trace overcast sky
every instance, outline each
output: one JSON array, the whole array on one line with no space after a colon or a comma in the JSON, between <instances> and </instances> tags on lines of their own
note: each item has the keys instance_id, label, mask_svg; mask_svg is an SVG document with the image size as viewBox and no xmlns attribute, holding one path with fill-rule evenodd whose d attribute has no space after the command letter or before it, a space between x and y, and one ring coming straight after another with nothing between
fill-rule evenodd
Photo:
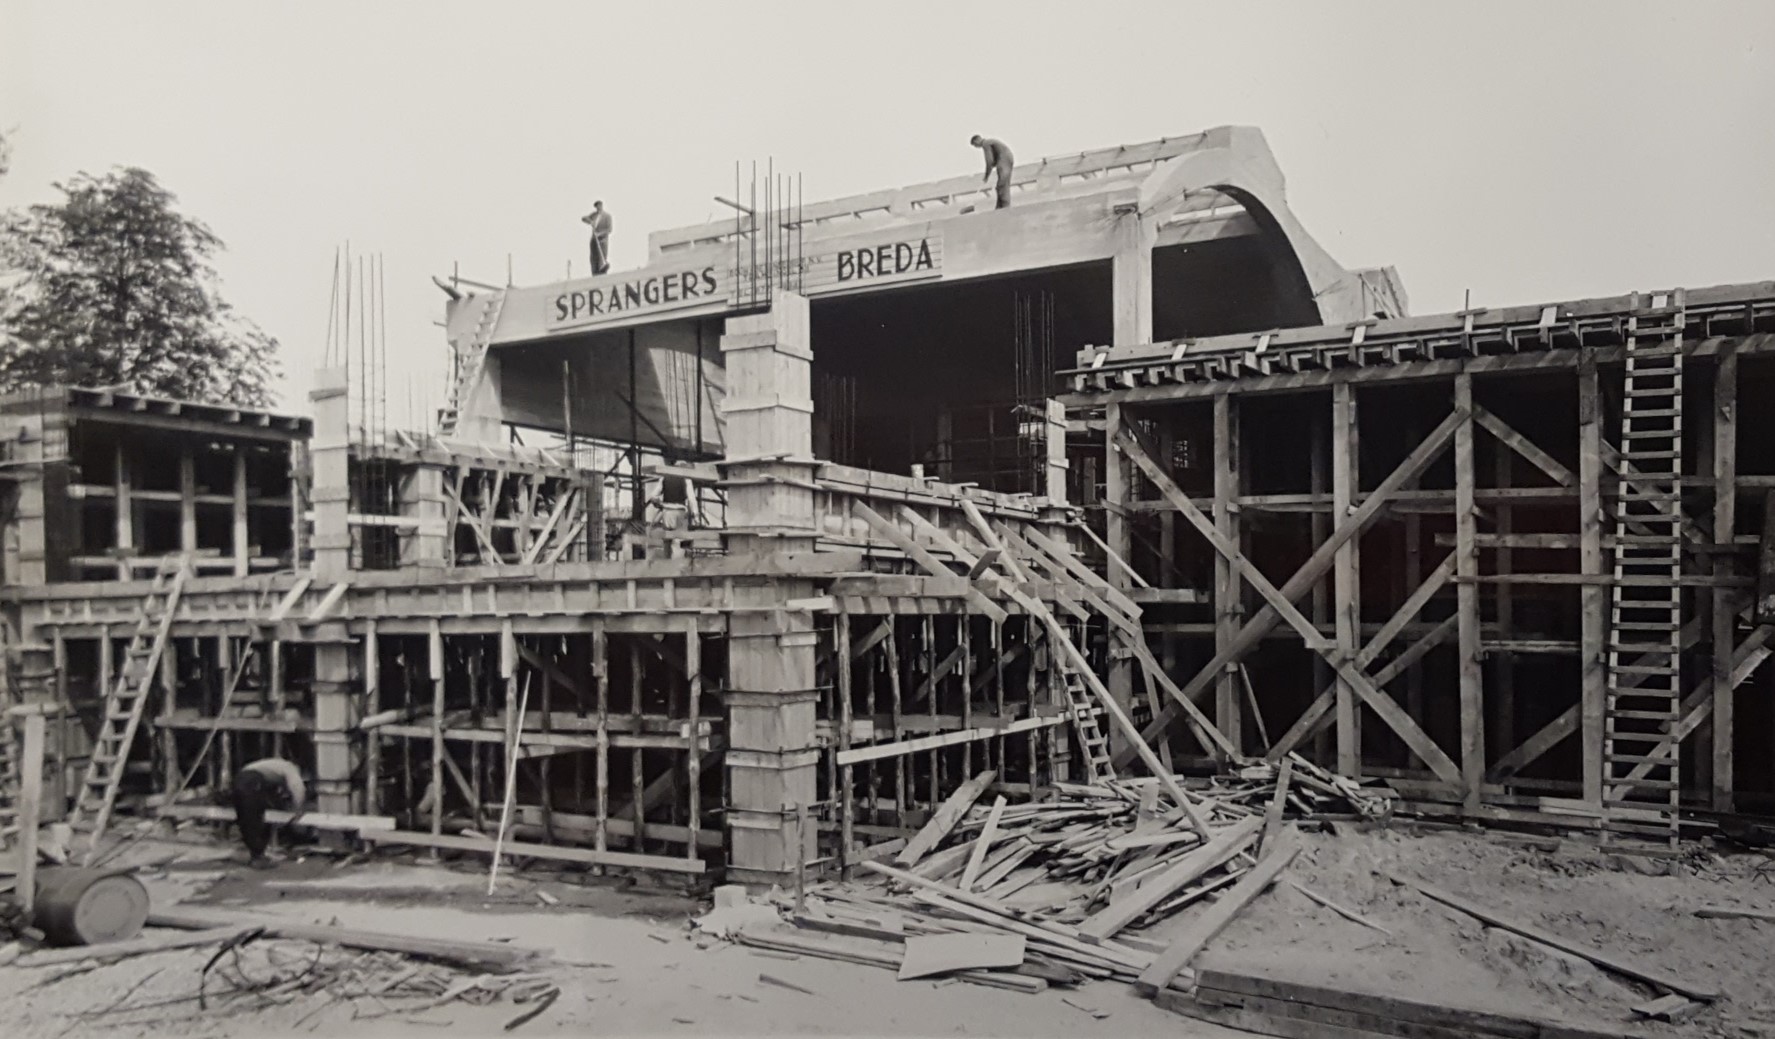
<instances>
[{"instance_id":1,"label":"overcast sky","mask_svg":"<svg viewBox=\"0 0 1775 1039\"><path fill-rule=\"evenodd\" d=\"M1238 123L1262 128L1288 180L1288 202L1310 232L1345 266L1397 265L1417 314L1456 309L1469 288L1476 304L1498 306L1775 277L1775 3L1404 3L966 2L440 2L0 2L0 127L14 129L14 172L0 183L0 206L53 199L53 181L122 164L148 168L229 245L220 265L226 297L283 342L285 404L301 410L326 331L334 250L344 241L386 257L392 398L420 379L438 403L444 366L441 295L426 279L459 261L464 275L503 282L508 252L519 284L586 272L582 215L598 197L614 212L616 267L643 263L646 231L727 215L710 198L731 189L734 159L770 158L801 175L808 201L976 171L972 132L1005 138L1022 161Z\"/></svg>"}]
</instances>

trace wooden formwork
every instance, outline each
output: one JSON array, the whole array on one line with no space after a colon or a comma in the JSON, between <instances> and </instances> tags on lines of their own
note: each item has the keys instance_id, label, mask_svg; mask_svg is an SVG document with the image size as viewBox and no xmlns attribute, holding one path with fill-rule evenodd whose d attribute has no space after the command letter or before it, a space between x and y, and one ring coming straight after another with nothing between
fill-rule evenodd
<instances>
[{"instance_id":1,"label":"wooden formwork","mask_svg":"<svg viewBox=\"0 0 1775 1039\"><path fill-rule=\"evenodd\" d=\"M1683 805L1722 813L1775 808L1775 779L1764 751L1772 723L1765 670L1770 628L1750 611L1766 491L1775 484L1770 418L1738 406L1775 377L1775 285L1761 284L1240 336L1081 353L1067 405L1074 426L1099 438L1106 541L1172 601L1146 613L1148 638L1175 667L1180 690L1146 732L1163 740L1182 714L1180 700L1201 701L1242 752L1276 759L1297 748L1350 777L1383 777L1413 801L1471 817L1539 818L1595 826L1618 791L1646 774L1604 770L1612 686L1627 685L1608 606L1612 586L1645 579L1622 575L1615 521L1621 496L1644 481L1621 441L1621 372L1628 344L1653 314L1678 326L1657 345L1679 349L1683 365L1681 502L1682 710L1653 756L1680 756Z\"/></svg>"}]
</instances>

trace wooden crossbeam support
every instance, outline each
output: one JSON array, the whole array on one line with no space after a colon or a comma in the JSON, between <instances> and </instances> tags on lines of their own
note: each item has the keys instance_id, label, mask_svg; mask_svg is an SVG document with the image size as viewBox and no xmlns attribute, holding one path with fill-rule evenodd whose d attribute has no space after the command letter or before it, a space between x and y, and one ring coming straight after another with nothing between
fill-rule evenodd
<instances>
[{"instance_id":1,"label":"wooden crossbeam support","mask_svg":"<svg viewBox=\"0 0 1775 1039\"><path fill-rule=\"evenodd\" d=\"M1465 414L1457 410L1453 412L1347 516L1342 517L1330 536L1280 589L1291 602L1306 594L1330 567L1337 548L1366 529L1398 489L1422 473L1446 448ZM1181 699L1192 699L1227 665L1245 657L1280 621L1280 615L1266 606L1242 627L1231 645L1221 652L1179 691ZM1147 739L1156 739L1165 732L1186 712L1175 702L1142 731ZM1122 753L1117 754L1116 765L1124 764Z\"/></svg>"},{"instance_id":2,"label":"wooden crossbeam support","mask_svg":"<svg viewBox=\"0 0 1775 1039\"><path fill-rule=\"evenodd\" d=\"M1726 685L1729 692L1747 679L1774 650L1769 644L1775 636L1775 626L1764 625L1758 627L1732 651L1731 666L1726 671L1726 683L1719 683L1712 674L1702 680L1683 700L1681 710L1682 717L1671 736L1644 755L1654 758L1669 754L1673 741L1679 743L1697 730L1712 714L1722 685ZM1655 765L1649 761L1636 764L1622 782L1610 787L1609 797L1620 797L1634 781L1643 778Z\"/></svg>"},{"instance_id":3,"label":"wooden crossbeam support","mask_svg":"<svg viewBox=\"0 0 1775 1039\"><path fill-rule=\"evenodd\" d=\"M1546 474L1562 487L1575 487L1578 479L1574 473L1524 435L1481 406L1474 405L1472 411L1473 421L1491 433L1500 441Z\"/></svg>"},{"instance_id":4,"label":"wooden crossbeam support","mask_svg":"<svg viewBox=\"0 0 1775 1039\"><path fill-rule=\"evenodd\" d=\"M956 576L952 570L933 554L900 530L898 526L877 513L860 500L853 500L851 504L855 513L862 518L879 534L933 576L950 577ZM994 603L978 590L970 587L965 594L967 601L979 612L1002 624L1008 617L1006 611Z\"/></svg>"},{"instance_id":5,"label":"wooden crossbeam support","mask_svg":"<svg viewBox=\"0 0 1775 1039\"><path fill-rule=\"evenodd\" d=\"M1334 703L1335 686L1327 686L1315 699L1277 743L1264 754L1265 760L1274 763L1281 761L1321 729ZM1382 689L1455 633L1458 625L1458 616L1451 615L1419 637L1416 641L1370 679L1373 686Z\"/></svg>"},{"instance_id":6,"label":"wooden crossbeam support","mask_svg":"<svg viewBox=\"0 0 1775 1039\"><path fill-rule=\"evenodd\" d=\"M1500 757L1485 774L1485 782L1489 784L1504 783L1568 737L1579 731L1583 702L1573 705L1514 748ZM1679 641L1684 651L1693 645L1699 637L1699 626L1697 620L1690 620L1680 632ZM1645 657L1637 657L1635 663L1643 661Z\"/></svg>"},{"instance_id":7,"label":"wooden crossbeam support","mask_svg":"<svg viewBox=\"0 0 1775 1039\"><path fill-rule=\"evenodd\" d=\"M1282 589L1269 588L1271 604L1243 627L1233 647L1240 647L1248 641L1253 646L1280 620L1287 620L1316 650L1324 643L1312 623L1291 608L1286 615L1276 607L1275 601L1290 604L1308 591L1313 581L1323 574L1338 546L1350 540L1380 508L1392 490L1414 477L1436 457L1468 413L1459 407L1359 506ZM1385 721L1437 774L1450 781L1460 781L1460 769L1389 696L1374 687L1349 658L1333 655L1326 656L1340 678ZM1251 648L1245 644L1236 655L1224 652L1173 699L1189 702L1192 691L1199 691L1214 672ZM1152 461L1126 431L1117 440L1137 466ZM1262 594L1269 580L1253 567L1240 570ZM1157 718L1147 731L1158 735L1171 723L1171 708ZM1185 515L1204 519L1181 493ZM1231 549L1217 533L1210 541L1218 550ZM1242 559L1233 548L1234 559Z\"/></svg>"}]
</instances>

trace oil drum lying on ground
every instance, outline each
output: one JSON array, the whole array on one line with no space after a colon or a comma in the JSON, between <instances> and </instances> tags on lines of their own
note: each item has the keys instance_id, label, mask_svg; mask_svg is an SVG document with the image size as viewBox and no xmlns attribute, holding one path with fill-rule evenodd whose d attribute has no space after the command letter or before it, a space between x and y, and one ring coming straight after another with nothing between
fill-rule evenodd
<instances>
[{"instance_id":1,"label":"oil drum lying on ground","mask_svg":"<svg viewBox=\"0 0 1775 1039\"><path fill-rule=\"evenodd\" d=\"M61 867L47 867L38 871L34 922L54 945L98 945L135 937L144 926L150 909L149 896L143 884L127 871Z\"/></svg>"}]
</instances>

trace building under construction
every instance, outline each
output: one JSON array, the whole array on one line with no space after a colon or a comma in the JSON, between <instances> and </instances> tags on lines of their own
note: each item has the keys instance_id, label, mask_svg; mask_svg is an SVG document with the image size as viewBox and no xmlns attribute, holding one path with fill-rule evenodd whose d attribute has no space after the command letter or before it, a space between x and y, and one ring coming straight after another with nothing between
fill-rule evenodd
<instances>
[{"instance_id":1,"label":"building under construction","mask_svg":"<svg viewBox=\"0 0 1775 1039\"><path fill-rule=\"evenodd\" d=\"M0 615L7 696L51 715L46 811L103 831L117 813L230 820L219 800L239 764L277 753L313 776L318 809L303 821L378 845L493 852L611 867L765 882L852 864L917 829L956 786L987 768L999 793L1025 798L1112 773L1203 773L1294 751L1348 777L1383 781L1405 806L1458 818L1546 822L1639 842L1771 807L1770 616L1757 583L1775 436L1736 404L1775 374L1775 284L1638 293L1606 299L1411 318L1392 269L1345 270L1288 211L1281 172L1255 129L1224 129L1019 165L1006 210L973 175L810 204L776 175L738 190L734 219L652 234L645 268L545 285L500 288L447 281L454 388L434 430L389 430L348 352L315 377L310 418L69 387L0 400Z\"/></svg>"}]
</instances>

